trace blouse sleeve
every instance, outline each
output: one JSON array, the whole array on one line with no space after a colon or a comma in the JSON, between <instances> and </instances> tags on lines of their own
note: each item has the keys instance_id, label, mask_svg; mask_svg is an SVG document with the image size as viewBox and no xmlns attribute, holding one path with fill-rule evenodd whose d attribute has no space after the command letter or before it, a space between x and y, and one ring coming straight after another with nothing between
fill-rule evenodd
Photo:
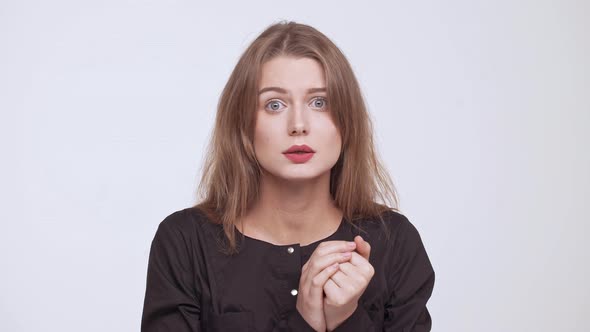
<instances>
[{"instance_id":1,"label":"blouse sleeve","mask_svg":"<svg viewBox=\"0 0 590 332\"><path fill-rule=\"evenodd\" d=\"M392 251L390 255L392 264L387 276L391 291L384 308L385 314L382 331L399 332L427 332L431 330L431 317L427 308L426 304L432 293L435 279L435 274L418 231L405 216L392 247ZM338 332L349 331L376 330L376 324L371 319L365 308L360 303L355 312L333 331Z\"/></svg>"},{"instance_id":2,"label":"blouse sleeve","mask_svg":"<svg viewBox=\"0 0 590 332\"><path fill-rule=\"evenodd\" d=\"M298 331L305 332L316 332L307 322L301 315L298 310L294 309L296 310L291 311L286 318L282 320L274 327L273 332L282 332L295 331L300 332Z\"/></svg>"},{"instance_id":3,"label":"blouse sleeve","mask_svg":"<svg viewBox=\"0 0 590 332\"><path fill-rule=\"evenodd\" d=\"M201 331L200 322L201 307L194 283L194 273L190 258L187 242L180 230L164 220L159 226L151 244L148 264L145 296L141 324L141 332L147 332L166 331L191 332Z\"/></svg>"}]
</instances>

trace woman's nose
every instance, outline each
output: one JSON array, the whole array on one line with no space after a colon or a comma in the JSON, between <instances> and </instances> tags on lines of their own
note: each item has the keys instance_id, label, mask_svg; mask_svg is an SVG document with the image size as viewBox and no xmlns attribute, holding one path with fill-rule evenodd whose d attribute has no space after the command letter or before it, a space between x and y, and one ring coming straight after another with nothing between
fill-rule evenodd
<instances>
[{"instance_id":1,"label":"woman's nose","mask_svg":"<svg viewBox=\"0 0 590 332\"><path fill-rule=\"evenodd\" d=\"M305 103L296 103L291 107L289 117L289 130L291 135L300 134L305 134L308 132L307 125L307 111Z\"/></svg>"}]
</instances>

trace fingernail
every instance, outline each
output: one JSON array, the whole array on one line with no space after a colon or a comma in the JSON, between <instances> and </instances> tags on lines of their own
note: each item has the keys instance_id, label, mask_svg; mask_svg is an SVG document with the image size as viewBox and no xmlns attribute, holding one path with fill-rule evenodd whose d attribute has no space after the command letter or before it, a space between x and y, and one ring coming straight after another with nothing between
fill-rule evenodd
<instances>
[{"instance_id":1,"label":"fingernail","mask_svg":"<svg viewBox=\"0 0 590 332\"><path fill-rule=\"evenodd\" d=\"M355 242L349 242L348 245L348 247L353 248L355 248L356 244Z\"/></svg>"},{"instance_id":2,"label":"fingernail","mask_svg":"<svg viewBox=\"0 0 590 332\"><path fill-rule=\"evenodd\" d=\"M350 257L351 255L351 253L349 252L344 252L346 253L342 253L342 256L346 258Z\"/></svg>"}]
</instances>

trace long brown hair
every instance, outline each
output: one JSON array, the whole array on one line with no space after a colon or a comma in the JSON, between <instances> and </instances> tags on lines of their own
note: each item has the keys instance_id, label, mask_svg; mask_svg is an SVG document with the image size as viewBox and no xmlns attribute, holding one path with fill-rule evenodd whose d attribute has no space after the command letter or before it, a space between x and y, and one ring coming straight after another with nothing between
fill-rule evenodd
<instances>
[{"instance_id":1,"label":"long brown hair","mask_svg":"<svg viewBox=\"0 0 590 332\"><path fill-rule=\"evenodd\" d=\"M266 28L249 46L242 55L230 76L219 99L214 128L208 144L197 194L201 201L192 207L200 208L213 222L222 224L229 249L224 250L229 254L236 253L235 222L248 211L258 197L261 169L254 152L253 143L257 104L257 92L262 64L277 56L305 57L317 60L323 67L326 81L327 95L332 119L342 136L342 149L338 160L331 170L330 179L330 193L336 204L343 211L345 219L354 224L355 220L368 217L381 217L382 212L389 210L398 211L398 196L392 180L377 155L373 139L373 126L357 80L347 59L335 44L323 34L311 26L294 22L281 21Z\"/></svg>"}]
</instances>

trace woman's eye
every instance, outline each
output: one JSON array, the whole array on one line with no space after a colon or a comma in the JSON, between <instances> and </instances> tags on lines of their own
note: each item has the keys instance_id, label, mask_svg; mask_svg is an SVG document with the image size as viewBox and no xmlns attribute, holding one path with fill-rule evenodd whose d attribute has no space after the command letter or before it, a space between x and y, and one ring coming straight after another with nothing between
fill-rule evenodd
<instances>
[{"instance_id":1,"label":"woman's eye","mask_svg":"<svg viewBox=\"0 0 590 332\"><path fill-rule=\"evenodd\" d=\"M327 102L325 98L319 97L315 99L314 99L312 103L313 107L319 108L323 108L325 107Z\"/></svg>"},{"instance_id":2,"label":"woman's eye","mask_svg":"<svg viewBox=\"0 0 590 332\"><path fill-rule=\"evenodd\" d=\"M272 112L276 112L280 110L282 104L284 107L284 105L281 101L275 100L271 100L265 105L265 109L270 111ZM322 109L327 107L327 101L326 99L322 97L318 97L313 100L311 106L314 108L318 108Z\"/></svg>"},{"instance_id":3,"label":"woman's eye","mask_svg":"<svg viewBox=\"0 0 590 332\"><path fill-rule=\"evenodd\" d=\"M265 108L272 111L276 111L280 109L281 102L276 100L273 100L268 103L267 103Z\"/></svg>"}]
</instances>

